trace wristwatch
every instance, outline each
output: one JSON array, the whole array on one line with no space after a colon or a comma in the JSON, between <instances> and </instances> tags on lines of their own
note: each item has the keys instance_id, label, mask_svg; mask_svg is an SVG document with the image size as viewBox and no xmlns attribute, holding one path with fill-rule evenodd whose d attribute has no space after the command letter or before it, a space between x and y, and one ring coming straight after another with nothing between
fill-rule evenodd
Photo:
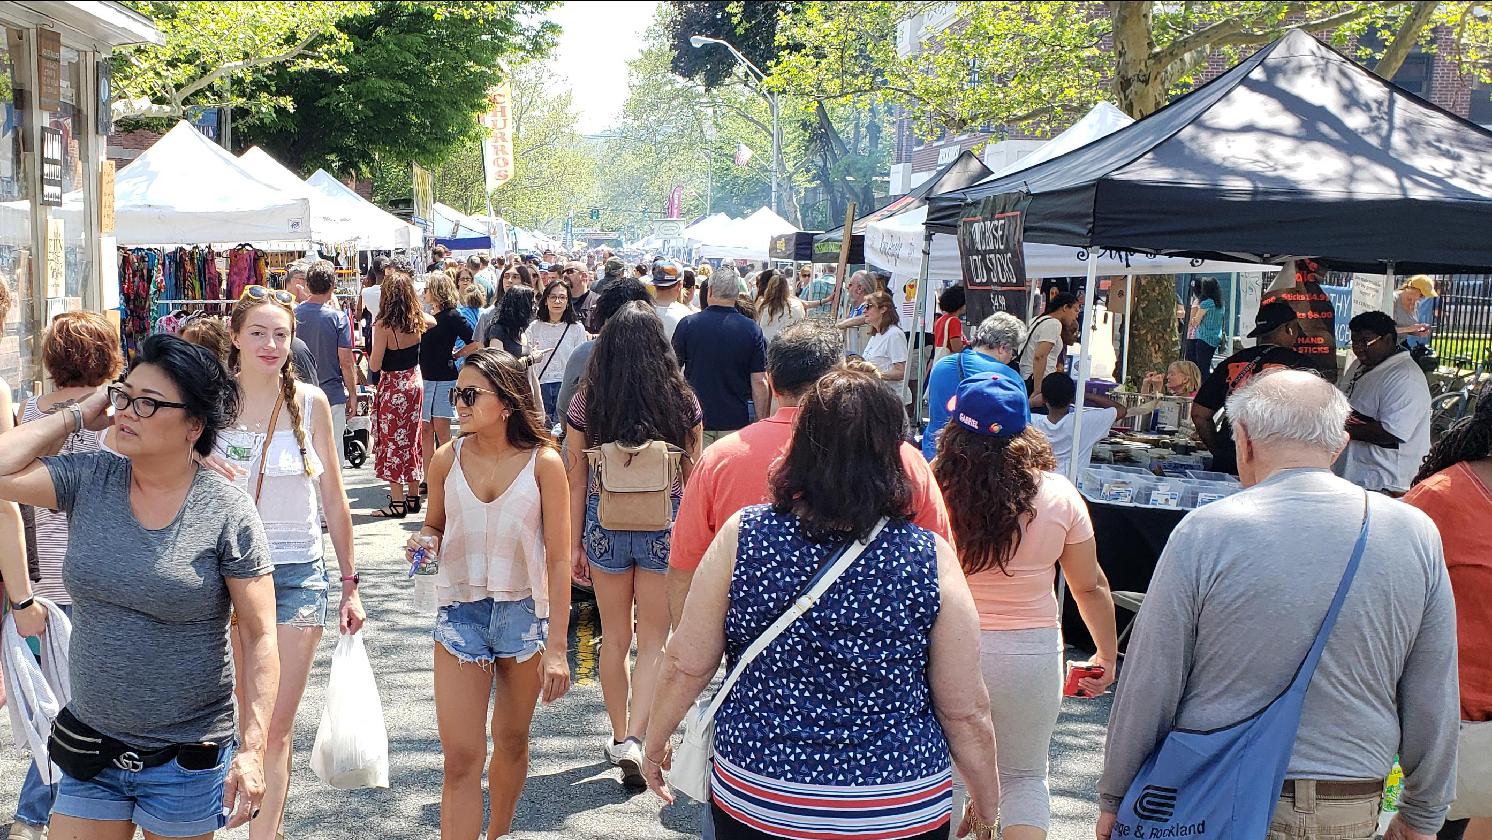
<instances>
[{"instance_id":1,"label":"wristwatch","mask_svg":"<svg viewBox=\"0 0 1492 840\"><path fill-rule=\"evenodd\" d=\"M35 597L31 596L20 602L11 602L10 606L12 610L17 612L30 608L35 602Z\"/></svg>"},{"instance_id":2,"label":"wristwatch","mask_svg":"<svg viewBox=\"0 0 1492 840\"><path fill-rule=\"evenodd\" d=\"M351 583L355 587L360 584L360 573L354 573L353 575L347 576L342 576L340 579L343 584Z\"/></svg>"}]
</instances>

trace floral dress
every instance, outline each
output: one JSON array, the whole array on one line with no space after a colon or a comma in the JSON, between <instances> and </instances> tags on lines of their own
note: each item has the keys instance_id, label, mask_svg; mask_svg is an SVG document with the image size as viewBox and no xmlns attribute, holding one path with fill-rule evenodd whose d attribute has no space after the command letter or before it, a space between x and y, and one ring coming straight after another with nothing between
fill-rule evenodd
<instances>
[{"instance_id":1,"label":"floral dress","mask_svg":"<svg viewBox=\"0 0 1492 840\"><path fill-rule=\"evenodd\" d=\"M419 431L423 393L423 383L418 364L419 346L418 342L407 348L389 348L385 351L373 407L375 433L374 458L375 475L384 482L412 484L424 480L424 468Z\"/></svg>"}]
</instances>

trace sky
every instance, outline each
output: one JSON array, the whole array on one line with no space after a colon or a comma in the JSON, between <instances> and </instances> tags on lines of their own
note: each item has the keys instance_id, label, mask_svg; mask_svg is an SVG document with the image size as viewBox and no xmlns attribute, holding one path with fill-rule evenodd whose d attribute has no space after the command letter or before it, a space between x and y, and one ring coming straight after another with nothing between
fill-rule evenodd
<instances>
[{"instance_id":1,"label":"sky","mask_svg":"<svg viewBox=\"0 0 1492 840\"><path fill-rule=\"evenodd\" d=\"M570 82L579 116L578 127L584 135L605 131L619 113L627 94L626 62L640 53L642 34L653 20L656 3L649 0L645 2L567 2L549 14L549 18L563 28L556 56L550 67Z\"/></svg>"}]
</instances>

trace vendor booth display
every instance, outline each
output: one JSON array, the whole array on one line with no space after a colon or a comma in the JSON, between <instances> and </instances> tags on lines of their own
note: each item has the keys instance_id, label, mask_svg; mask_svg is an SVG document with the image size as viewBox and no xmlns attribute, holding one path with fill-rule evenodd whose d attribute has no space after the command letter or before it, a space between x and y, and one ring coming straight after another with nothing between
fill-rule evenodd
<instances>
[{"instance_id":1,"label":"vendor booth display","mask_svg":"<svg viewBox=\"0 0 1492 840\"><path fill-rule=\"evenodd\" d=\"M323 170L319 169L304 183L323 198L329 215L340 217L345 216L349 221L345 236L350 236L360 250L389 250L419 248L422 244L423 234L419 228L381 209Z\"/></svg>"}]
</instances>

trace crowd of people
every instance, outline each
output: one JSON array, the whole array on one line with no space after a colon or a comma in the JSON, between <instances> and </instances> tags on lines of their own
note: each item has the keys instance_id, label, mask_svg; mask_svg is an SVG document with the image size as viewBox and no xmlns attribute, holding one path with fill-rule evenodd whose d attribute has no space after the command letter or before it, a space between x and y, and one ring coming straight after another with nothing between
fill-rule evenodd
<instances>
[{"instance_id":1,"label":"crowd of people","mask_svg":"<svg viewBox=\"0 0 1492 840\"><path fill-rule=\"evenodd\" d=\"M374 474L389 487L379 518L424 517L406 547L409 564L436 563L432 682L443 761L441 838L467 840L509 832L527 773L533 709L567 694L572 581L592 588L603 627L598 667L607 722L595 746L630 788L649 787L668 802L677 730L723 663L732 676L714 711L706 836L733 838L853 836L1041 840L1053 825L1048 759L1064 693L1102 696L1119 676L1120 636L1087 502L1065 473L1127 409L1089 394L1078 434L1066 354L1081 315L1076 296L1057 291L1029 325L1005 312L965 326L962 288L941 296L926 376L928 429L916 446L921 407L910 361L925 343L905 330L883 276L866 270L845 279L850 308L838 322L818 314L831 294L810 272L761 271L544 253L533 260L437 257L422 273L403 258L376 258L350 312L337 304L330 263L297 266L281 289L249 285L224 324L147 339L125 373L115 329L95 313L67 313L51 323L42 347L53 390L16 408L0 383L0 572L19 635L65 642L72 701L30 744L42 752L17 806L18 830L55 838L198 837L246 823L254 840L274 840L283 829L295 716L325 624L355 634L365 620L342 470L344 429L371 387ZM1215 291L1204 286L1187 357L1148 382L1151 391L1192 395L1198 438L1233 465L1246 490L1189 514L1168 542L1129 643L1097 792L1099 840L1128 836L1123 804L1171 733L1218 730L1292 697L1298 708L1270 836L1369 837L1395 760L1406 778L1390 839L1459 838L1467 822L1446 819L1455 793L1458 724L1492 720L1492 672L1479 654L1492 635L1492 546L1482 525L1492 508L1492 406L1484 405L1434 445L1395 317L1367 312L1351 322L1353 362L1338 387L1302 370L1289 305L1261 306L1250 347L1213 368ZM1093 641L1094 656L1069 664L1061 636L1060 577ZM335 611L322 531L329 534L341 582Z\"/></svg>"}]
</instances>

